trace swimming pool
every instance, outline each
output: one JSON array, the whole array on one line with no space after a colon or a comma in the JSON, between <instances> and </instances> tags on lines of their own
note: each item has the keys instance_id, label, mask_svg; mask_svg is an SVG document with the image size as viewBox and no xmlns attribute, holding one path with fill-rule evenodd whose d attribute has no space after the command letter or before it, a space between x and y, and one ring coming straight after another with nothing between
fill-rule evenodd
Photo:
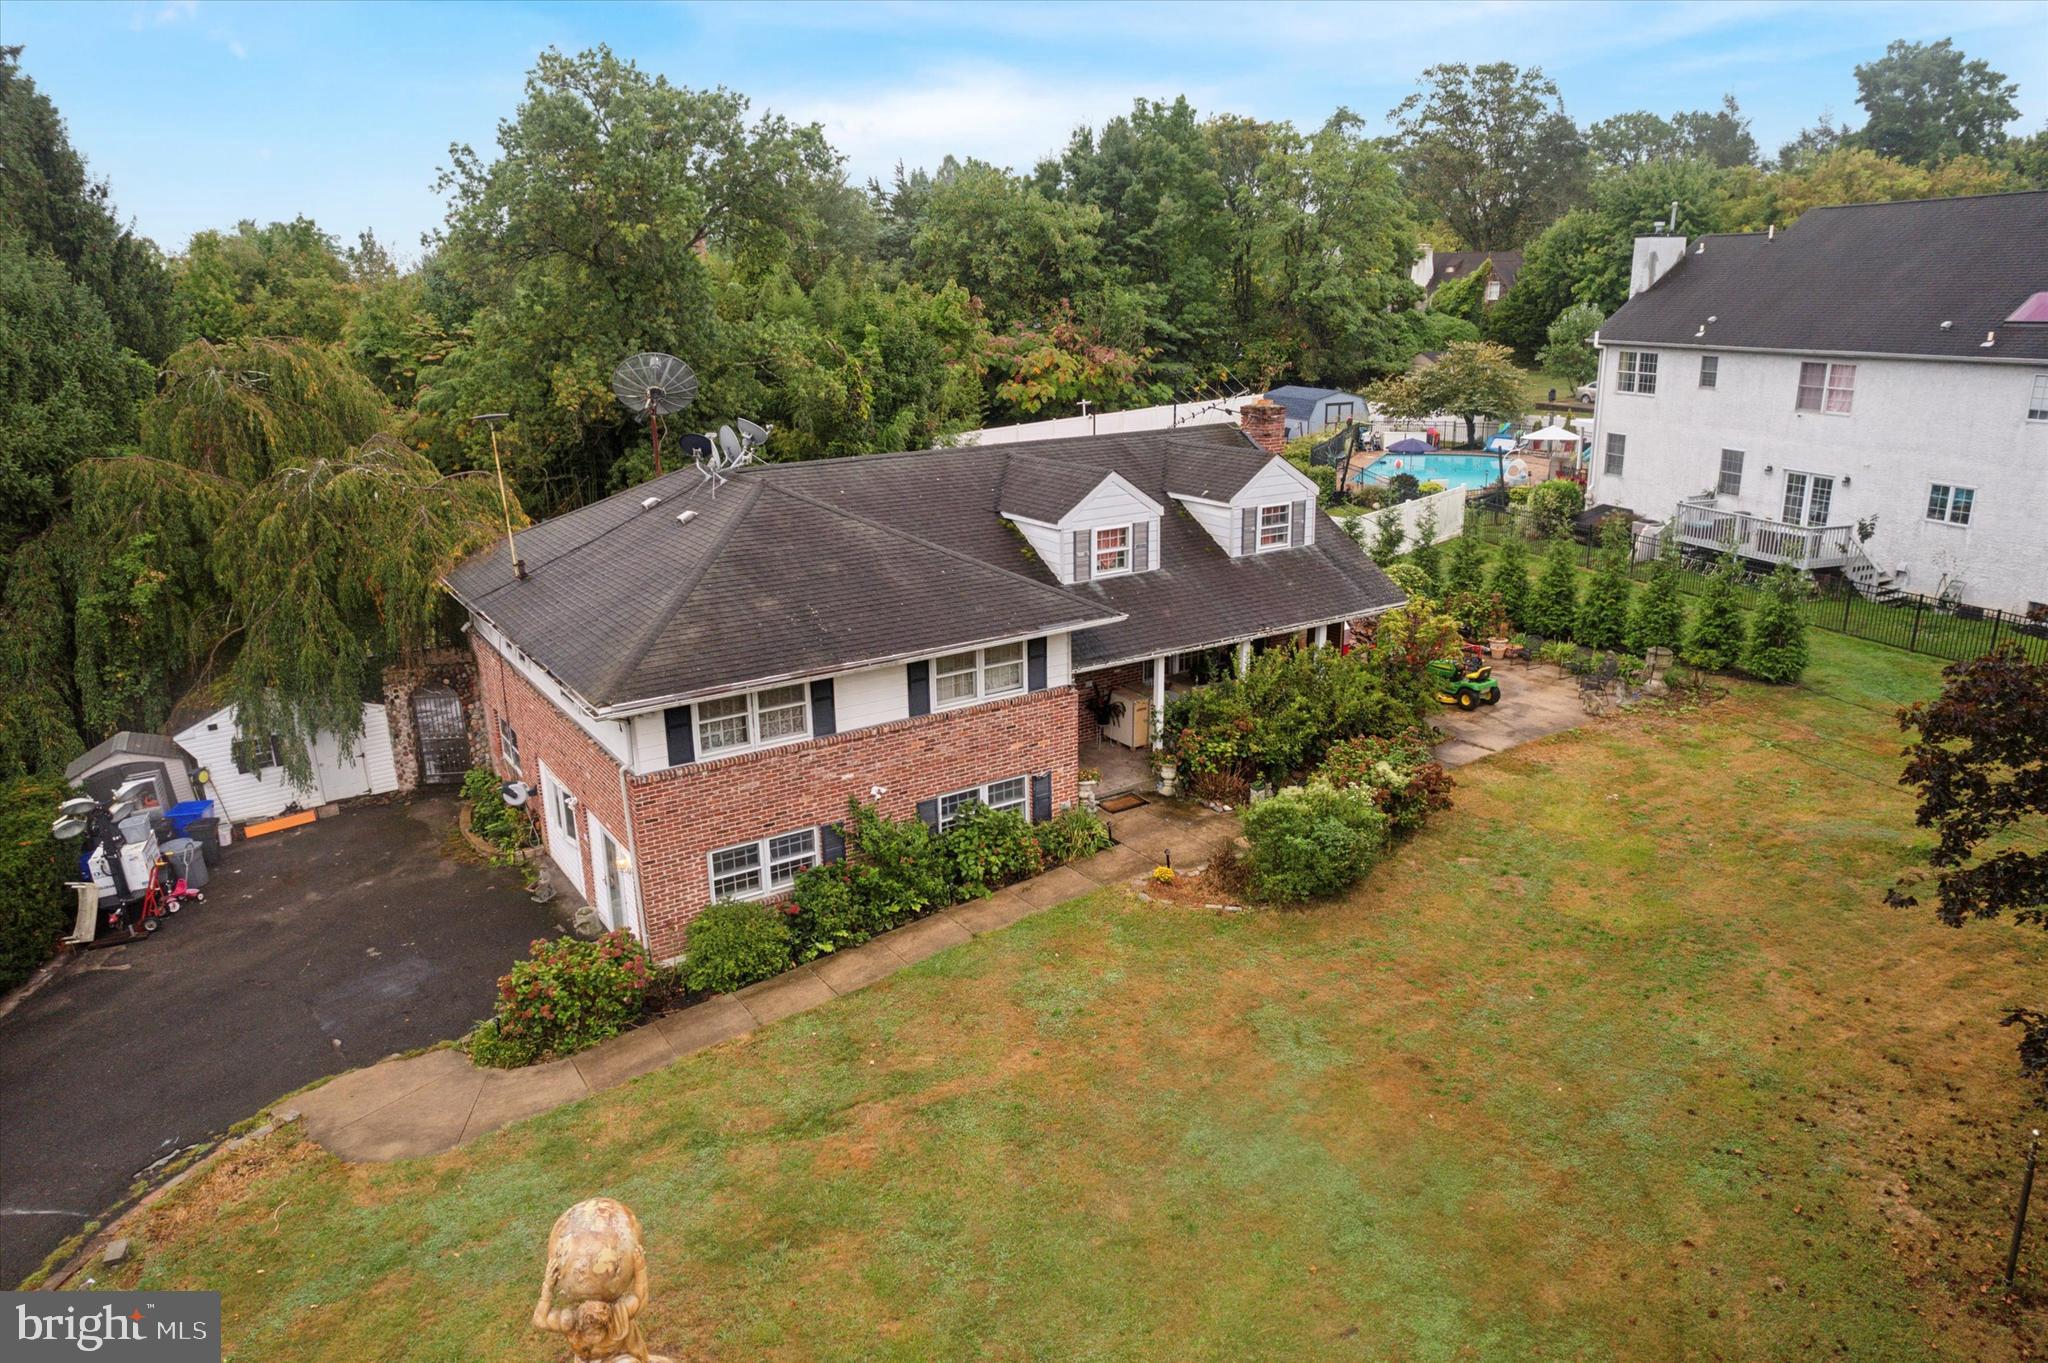
<instances>
[{"instance_id":1,"label":"swimming pool","mask_svg":"<svg viewBox=\"0 0 2048 1363\"><path fill-rule=\"evenodd\" d=\"M1501 462L1495 455L1430 453L1422 454L1384 454L1355 477L1361 483L1383 483L1400 473L1408 473L1421 482L1441 482L1446 488L1459 487L1478 489L1494 485L1500 480Z\"/></svg>"}]
</instances>

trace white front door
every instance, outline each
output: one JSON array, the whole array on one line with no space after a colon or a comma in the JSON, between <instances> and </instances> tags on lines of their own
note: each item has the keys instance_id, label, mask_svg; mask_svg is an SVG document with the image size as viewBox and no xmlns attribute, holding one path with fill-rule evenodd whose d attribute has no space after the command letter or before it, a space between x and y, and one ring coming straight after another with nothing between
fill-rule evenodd
<instances>
[{"instance_id":1,"label":"white front door","mask_svg":"<svg viewBox=\"0 0 2048 1363\"><path fill-rule=\"evenodd\" d=\"M609 930L627 930L641 937L634 901L634 888L627 855L595 817L588 818L592 838L593 868L597 884L592 901Z\"/></svg>"},{"instance_id":2,"label":"white front door","mask_svg":"<svg viewBox=\"0 0 2048 1363\"><path fill-rule=\"evenodd\" d=\"M584 879L580 832L578 821L579 801L541 764L541 792L544 804L542 813L546 832L546 843L551 858L580 896L589 897Z\"/></svg>"}]
</instances>

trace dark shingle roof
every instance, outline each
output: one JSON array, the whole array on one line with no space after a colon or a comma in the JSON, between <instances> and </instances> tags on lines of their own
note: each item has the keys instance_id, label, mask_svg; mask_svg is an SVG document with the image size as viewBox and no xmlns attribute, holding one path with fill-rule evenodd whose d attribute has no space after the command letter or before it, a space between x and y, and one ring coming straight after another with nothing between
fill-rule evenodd
<instances>
[{"instance_id":1,"label":"dark shingle roof","mask_svg":"<svg viewBox=\"0 0 2048 1363\"><path fill-rule=\"evenodd\" d=\"M1314 420L1318 405L1325 399L1336 397L1356 399L1357 395L1340 390L1296 385L1285 385L1268 391L1266 397L1284 408L1288 418L1297 421Z\"/></svg>"},{"instance_id":2,"label":"dark shingle roof","mask_svg":"<svg viewBox=\"0 0 2048 1363\"><path fill-rule=\"evenodd\" d=\"M65 770L66 781L75 781L100 763L116 756L131 755L185 762L191 761L188 755L171 739L152 733L125 730L116 733L69 763Z\"/></svg>"},{"instance_id":3,"label":"dark shingle roof","mask_svg":"<svg viewBox=\"0 0 2048 1363\"><path fill-rule=\"evenodd\" d=\"M2048 326L2006 323L2004 319L2032 293L2048 287L2048 190L2023 193L1812 209L1772 241L1763 233L1707 236L1652 287L1629 301L1601 327L1601 341L1723 348L2025 360L2048 359ZM1980 345L1995 330L1995 346Z\"/></svg>"},{"instance_id":4,"label":"dark shingle roof","mask_svg":"<svg viewBox=\"0 0 2048 1363\"><path fill-rule=\"evenodd\" d=\"M1234 561L1169 497L1174 490L1227 500L1270 460L1233 426L1209 427L760 466L739 471L712 500L694 469L676 472L519 534L528 580L514 582L501 546L464 564L448 577L455 595L581 696L599 707L622 707L930 652L991 638L1074 628L1075 665L1083 667L1372 613L1401 602L1402 595L1331 520L1322 519L1315 548ZM1114 470L1164 506L1159 570L1083 586L1063 587L999 513L1025 511L1021 478L1041 477L1057 491L1032 504L1047 509ZM686 526L675 520L685 508L700 513ZM664 499L650 511L639 505L650 494Z\"/></svg>"},{"instance_id":5,"label":"dark shingle roof","mask_svg":"<svg viewBox=\"0 0 2048 1363\"><path fill-rule=\"evenodd\" d=\"M999 510L1047 523L1059 521L1110 475L1108 470L1081 464L1018 456L1009 461L998 495Z\"/></svg>"},{"instance_id":6,"label":"dark shingle roof","mask_svg":"<svg viewBox=\"0 0 2048 1363\"><path fill-rule=\"evenodd\" d=\"M1492 276L1500 281L1503 293L1512 288L1522 264L1523 252L1519 249L1495 251L1455 251L1434 253L1432 276L1426 291L1432 293L1443 283L1453 278L1470 277L1487 259L1493 262Z\"/></svg>"}]
</instances>

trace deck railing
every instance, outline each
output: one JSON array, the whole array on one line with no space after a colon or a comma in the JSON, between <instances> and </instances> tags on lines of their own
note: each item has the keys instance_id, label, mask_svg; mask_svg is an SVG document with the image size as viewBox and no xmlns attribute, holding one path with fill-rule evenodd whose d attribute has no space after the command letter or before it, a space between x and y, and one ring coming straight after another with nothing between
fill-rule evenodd
<instances>
[{"instance_id":1,"label":"deck railing","mask_svg":"<svg viewBox=\"0 0 2048 1363\"><path fill-rule=\"evenodd\" d=\"M1790 562L1807 569L1840 567L1851 559L1859 543L1854 526L1807 526L1716 508L1709 499L1687 499L1681 501L1675 520L1676 533L1681 546L1722 551L1732 549L1738 556L1772 562Z\"/></svg>"}]
</instances>

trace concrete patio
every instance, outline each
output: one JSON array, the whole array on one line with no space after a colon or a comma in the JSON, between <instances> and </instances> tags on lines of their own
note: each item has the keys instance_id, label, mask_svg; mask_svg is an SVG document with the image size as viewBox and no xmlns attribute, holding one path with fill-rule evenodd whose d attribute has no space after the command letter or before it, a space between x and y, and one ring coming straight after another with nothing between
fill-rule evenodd
<instances>
[{"instance_id":1,"label":"concrete patio","mask_svg":"<svg viewBox=\"0 0 2048 1363\"><path fill-rule=\"evenodd\" d=\"M1580 701L1577 679L1565 675L1548 663L1494 662L1494 676L1501 686L1500 702L1468 711L1446 705L1430 724L1444 736L1435 749L1437 760L1447 767L1457 767L1584 724L1589 719Z\"/></svg>"}]
</instances>

